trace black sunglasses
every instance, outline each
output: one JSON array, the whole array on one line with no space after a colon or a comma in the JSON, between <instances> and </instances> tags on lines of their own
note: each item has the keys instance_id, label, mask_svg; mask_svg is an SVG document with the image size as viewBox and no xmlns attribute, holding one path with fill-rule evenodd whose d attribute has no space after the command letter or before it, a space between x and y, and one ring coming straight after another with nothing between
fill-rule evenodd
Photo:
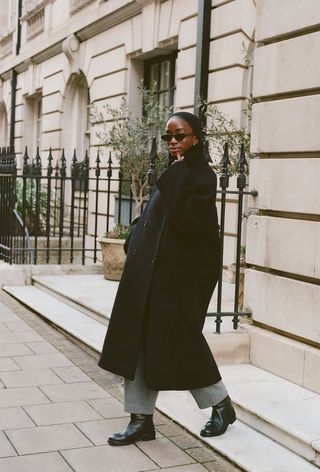
<instances>
[{"instance_id":1,"label":"black sunglasses","mask_svg":"<svg viewBox=\"0 0 320 472\"><path fill-rule=\"evenodd\" d=\"M193 134L191 133L179 133L175 134L165 134L161 136L161 139L166 142L170 142L172 139L173 138L177 141L179 142L183 140L185 137L189 136L193 136Z\"/></svg>"}]
</instances>

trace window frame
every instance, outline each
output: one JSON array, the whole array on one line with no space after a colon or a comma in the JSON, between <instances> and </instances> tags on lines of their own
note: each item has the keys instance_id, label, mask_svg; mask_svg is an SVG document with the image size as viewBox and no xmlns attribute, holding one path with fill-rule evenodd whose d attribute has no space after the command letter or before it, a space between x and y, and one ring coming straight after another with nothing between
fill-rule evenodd
<instances>
[{"instance_id":1,"label":"window frame","mask_svg":"<svg viewBox=\"0 0 320 472\"><path fill-rule=\"evenodd\" d=\"M167 91L168 93L169 101L168 106L174 108L174 103L176 87L176 65L177 51L173 51L172 53L164 55L159 55L145 61L144 64L144 82L145 86L149 89L151 88L151 72L152 66L158 64L158 78L157 82L159 87L161 82L161 63L169 60L169 84L167 89L163 89L157 88L155 93L159 102L161 94Z\"/></svg>"}]
</instances>

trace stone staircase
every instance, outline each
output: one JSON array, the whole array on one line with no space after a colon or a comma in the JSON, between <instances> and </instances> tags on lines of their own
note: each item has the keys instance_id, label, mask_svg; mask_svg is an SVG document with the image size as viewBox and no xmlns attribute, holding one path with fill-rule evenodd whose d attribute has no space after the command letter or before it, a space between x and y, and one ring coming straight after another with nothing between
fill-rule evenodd
<instances>
[{"instance_id":1,"label":"stone staircase","mask_svg":"<svg viewBox=\"0 0 320 472\"><path fill-rule=\"evenodd\" d=\"M306 472L319 471L320 463L320 395L298 383L291 373L288 380L277 364L275 355L265 350L264 368L249 363L249 337L254 345L254 358L262 360L264 355L259 350L253 339L267 334L257 332L260 328L250 327L239 329L237 333L232 331L230 320L222 323L223 331L221 335L214 334L215 325L213 319L207 319L205 327L205 334L220 365L223 378L235 406L238 419L223 436L215 438L200 438L247 472ZM4 290L34 311L97 352L101 351L103 341L117 286L116 282L105 281L102 275L97 274L85 275L74 275L46 276L38 275L32 277L32 285L5 285ZM200 429L209 417L210 410L199 410L189 392L160 392L157 408L198 437ZM269 355L275 364L274 369L280 371L277 375L266 371ZM267 345L261 342L262 350ZM279 359L278 364L286 363Z\"/></svg>"}]
</instances>

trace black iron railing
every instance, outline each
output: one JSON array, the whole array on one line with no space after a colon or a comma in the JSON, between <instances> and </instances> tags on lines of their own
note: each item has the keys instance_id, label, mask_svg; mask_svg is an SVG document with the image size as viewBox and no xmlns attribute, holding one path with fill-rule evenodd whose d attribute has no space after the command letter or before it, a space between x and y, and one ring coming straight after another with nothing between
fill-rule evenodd
<instances>
[{"instance_id":1,"label":"black iron railing","mask_svg":"<svg viewBox=\"0 0 320 472\"><path fill-rule=\"evenodd\" d=\"M11 264L55 264L97 262L99 249L97 241L97 237L111 230L116 223L129 224L135 217L135 199L131 190L130 181L121 171L110 155L103 166L98 151L94 164L90 166L88 152L80 162L75 152L68 167L64 151L55 160L51 149L45 159L41 158L38 149L34 158L30 159L26 148L20 170L18 169L14 149L10 147L0 149L0 259ZM233 311L222 312L223 286L223 266L221 270L217 291L217 310L207 315L216 317L216 331L220 332L222 317L232 317L233 327L237 328L240 315L247 316L251 314L242 312L239 308L240 266L244 196L255 192L246 191L245 158L243 146L238 161L237 190L229 189L229 179L230 165L227 144L222 158L217 201L220 205L221 260L223 260L224 252L226 207L229 196L237 199L237 232L236 239L234 303ZM150 157L150 167L147 174L148 188L144 197L145 202L156 181L156 143L154 139Z\"/></svg>"}]
</instances>

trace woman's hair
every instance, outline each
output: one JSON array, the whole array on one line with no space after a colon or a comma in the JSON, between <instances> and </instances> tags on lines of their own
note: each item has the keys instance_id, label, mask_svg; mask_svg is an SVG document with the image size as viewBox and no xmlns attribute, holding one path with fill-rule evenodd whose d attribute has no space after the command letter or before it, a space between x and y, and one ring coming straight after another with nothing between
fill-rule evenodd
<instances>
[{"instance_id":1,"label":"woman's hair","mask_svg":"<svg viewBox=\"0 0 320 472\"><path fill-rule=\"evenodd\" d=\"M185 121L190 125L192 129L194 134L201 143L203 139L202 134L201 123L199 119L196 115L193 114L188 112L178 111L169 116L168 120L176 116L181 118Z\"/></svg>"}]
</instances>

